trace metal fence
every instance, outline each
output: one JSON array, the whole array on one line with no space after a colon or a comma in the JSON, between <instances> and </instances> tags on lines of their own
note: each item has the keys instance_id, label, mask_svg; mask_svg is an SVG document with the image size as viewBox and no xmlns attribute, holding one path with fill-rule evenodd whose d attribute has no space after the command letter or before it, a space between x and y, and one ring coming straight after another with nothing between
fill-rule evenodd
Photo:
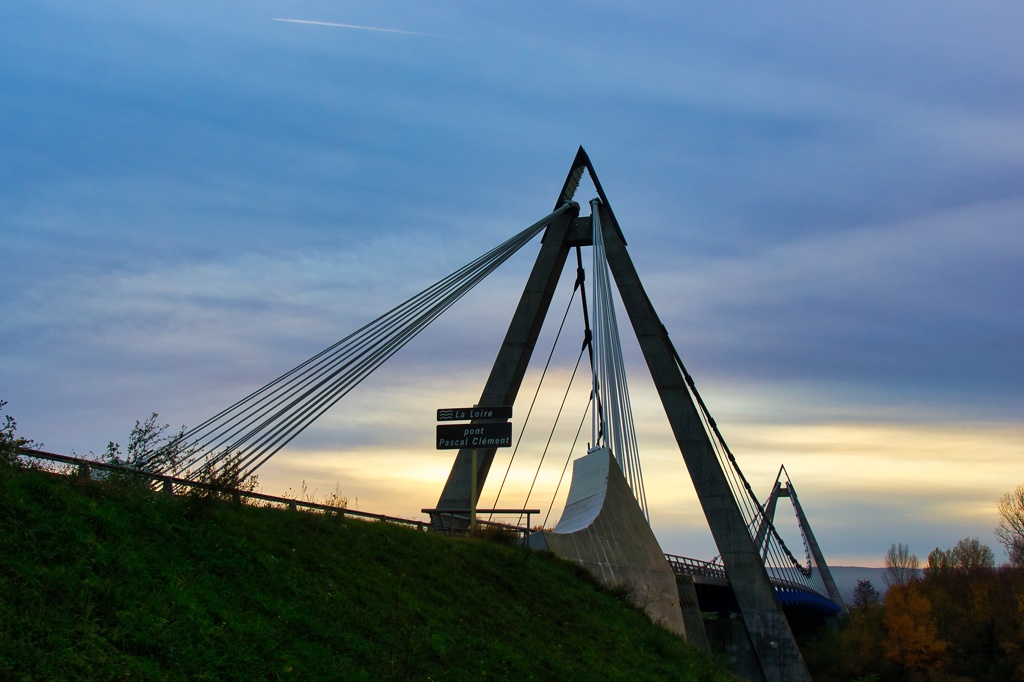
<instances>
[{"instance_id":1,"label":"metal fence","mask_svg":"<svg viewBox=\"0 0 1024 682\"><path fill-rule=\"evenodd\" d=\"M696 559L676 555L666 554L665 556L673 570L677 574L690 575L694 575L724 580L728 579L725 569L722 565Z\"/></svg>"},{"instance_id":2,"label":"metal fence","mask_svg":"<svg viewBox=\"0 0 1024 682\"><path fill-rule=\"evenodd\" d=\"M141 469L89 459L52 453L30 448L19 448L18 453L20 457L31 460L43 460L67 465L74 468L74 473L85 478L92 478L94 470L114 472L137 477L167 494L174 494L179 491L190 490L200 490L226 496L238 502L244 500L255 500L295 510L302 509L378 521L390 522L414 527L422 531L430 527L428 522L355 510L345 507L270 495L162 474L151 473Z\"/></svg>"}]
</instances>

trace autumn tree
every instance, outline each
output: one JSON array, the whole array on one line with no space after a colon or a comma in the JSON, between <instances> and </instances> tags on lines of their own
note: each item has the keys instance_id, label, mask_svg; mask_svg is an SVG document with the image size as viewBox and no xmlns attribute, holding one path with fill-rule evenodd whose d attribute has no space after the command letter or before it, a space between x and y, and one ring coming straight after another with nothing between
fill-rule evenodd
<instances>
[{"instance_id":1,"label":"autumn tree","mask_svg":"<svg viewBox=\"0 0 1024 682\"><path fill-rule=\"evenodd\" d=\"M978 682L1003 682L1007 680L1024 680L1024 565L996 567L992 550L974 537L960 539L952 548L932 550L923 576L919 571L917 559L903 543L892 545L884 558L884 578L889 587L881 608L854 608L840 638L841 661L835 668L842 671L843 679L871 678L887 682L891 680L974 680ZM1018 527L1024 530L1024 485L1004 499L1001 509L1013 504L1013 495L1020 492ZM869 604L866 581L859 581L855 595L855 606ZM1006 533L1012 531L1012 520L1003 515Z\"/></svg>"},{"instance_id":2,"label":"autumn tree","mask_svg":"<svg viewBox=\"0 0 1024 682\"><path fill-rule=\"evenodd\" d=\"M998 503L998 512L1001 520L994 532L1006 549L1011 565L1024 568L1024 484L1020 484L1013 490L1002 495Z\"/></svg>"},{"instance_id":3,"label":"autumn tree","mask_svg":"<svg viewBox=\"0 0 1024 682\"><path fill-rule=\"evenodd\" d=\"M939 637L937 622L933 616L931 602L913 582L903 585L893 584L886 594L884 620L887 636L883 644L886 660L904 671L907 678L914 680L925 680L946 668L946 652L950 644Z\"/></svg>"},{"instance_id":4,"label":"autumn tree","mask_svg":"<svg viewBox=\"0 0 1024 682\"><path fill-rule=\"evenodd\" d=\"M857 581L853 594L853 606L839 636L838 659L832 670L812 671L816 678L821 677L828 680L828 675L839 671L841 679L854 679L876 674L885 667L882 643L885 638L885 629L883 623L883 610L880 606L880 595L869 579L862 579Z\"/></svg>"},{"instance_id":5,"label":"autumn tree","mask_svg":"<svg viewBox=\"0 0 1024 682\"><path fill-rule=\"evenodd\" d=\"M903 543L893 543L884 558L885 571L883 579L889 589L895 586L902 587L908 585L919 577L920 564L916 555L910 553L908 545Z\"/></svg>"}]
</instances>

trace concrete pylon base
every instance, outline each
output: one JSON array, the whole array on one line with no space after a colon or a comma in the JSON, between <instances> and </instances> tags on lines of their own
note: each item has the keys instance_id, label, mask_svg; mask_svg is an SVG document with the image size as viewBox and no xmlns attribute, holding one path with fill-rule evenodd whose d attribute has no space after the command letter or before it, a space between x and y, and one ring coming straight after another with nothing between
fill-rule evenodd
<instances>
[{"instance_id":1,"label":"concrete pylon base","mask_svg":"<svg viewBox=\"0 0 1024 682\"><path fill-rule=\"evenodd\" d=\"M584 566L608 587L628 589L631 599L647 613L653 621L685 638L686 632L674 573L624 477L608 449L602 448L591 452L574 462L572 481L563 515L553 530L533 533L529 541L531 547L548 550L563 558Z\"/></svg>"}]
</instances>

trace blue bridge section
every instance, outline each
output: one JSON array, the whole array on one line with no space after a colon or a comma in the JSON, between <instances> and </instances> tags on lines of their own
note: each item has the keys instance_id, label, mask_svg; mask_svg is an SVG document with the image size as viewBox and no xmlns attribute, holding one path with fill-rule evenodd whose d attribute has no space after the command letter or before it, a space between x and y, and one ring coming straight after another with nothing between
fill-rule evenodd
<instances>
[{"instance_id":1,"label":"blue bridge section","mask_svg":"<svg viewBox=\"0 0 1024 682\"><path fill-rule=\"evenodd\" d=\"M770 575L770 579L780 604L786 609L808 609L824 616L837 615L843 610L828 595L823 585L818 591L810 584L792 581L780 576ZM725 569L721 564L676 555L666 554L667 559L675 574L693 578L695 585L705 587L698 594L709 588L723 590L729 587L730 582ZM714 607L706 610L718 610L718 605L723 601L719 599Z\"/></svg>"}]
</instances>

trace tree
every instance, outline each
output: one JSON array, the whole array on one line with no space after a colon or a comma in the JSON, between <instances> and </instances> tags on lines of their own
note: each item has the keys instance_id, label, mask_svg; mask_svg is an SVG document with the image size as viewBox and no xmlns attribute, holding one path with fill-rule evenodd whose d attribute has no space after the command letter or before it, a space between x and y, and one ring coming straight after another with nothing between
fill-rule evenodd
<instances>
[{"instance_id":1,"label":"tree","mask_svg":"<svg viewBox=\"0 0 1024 682\"><path fill-rule=\"evenodd\" d=\"M169 424L159 424L157 413L153 412L145 421L136 420L135 425L129 435L127 453L123 454L119 443L110 441L101 459L120 468L101 475L109 482L130 487L149 487L154 480L143 475L148 472L162 471L175 476L177 466L183 454L181 440L185 429L184 425L177 433L168 434Z\"/></svg>"},{"instance_id":2,"label":"tree","mask_svg":"<svg viewBox=\"0 0 1024 682\"><path fill-rule=\"evenodd\" d=\"M853 605L855 608L864 609L880 605L880 595L869 579L858 580L853 592Z\"/></svg>"},{"instance_id":3,"label":"tree","mask_svg":"<svg viewBox=\"0 0 1024 682\"><path fill-rule=\"evenodd\" d=\"M842 660L840 667L844 674L838 679L871 679L871 675L883 670L886 664L884 642L886 635L884 623L885 609L878 607L871 608L855 608L851 610L849 620L840 633L840 649Z\"/></svg>"},{"instance_id":4,"label":"tree","mask_svg":"<svg viewBox=\"0 0 1024 682\"><path fill-rule=\"evenodd\" d=\"M977 538L967 537L958 541L951 551L951 556L953 564L956 568L964 571L971 572L982 569L989 569L995 566L994 554L989 546L982 544Z\"/></svg>"},{"instance_id":5,"label":"tree","mask_svg":"<svg viewBox=\"0 0 1024 682\"><path fill-rule=\"evenodd\" d=\"M942 670L947 663L946 654L949 644L939 637L937 624L932 613L932 605L926 596L921 593L915 584L890 587L885 599L884 623L888 635L883 644L887 661L903 668L910 680L926 680Z\"/></svg>"},{"instance_id":6,"label":"tree","mask_svg":"<svg viewBox=\"0 0 1024 682\"><path fill-rule=\"evenodd\" d=\"M185 429L184 425L176 434L168 435L169 424L159 424L157 413L153 412L143 423L137 420L130 434L126 457L122 456L119 443L109 442L104 458L108 462L136 470L149 470L155 465L165 465L173 471L181 454L178 449Z\"/></svg>"},{"instance_id":7,"label":"tree","mask_svg":"<svg viewBox=\"0 0 1024 682\"><path fill-rule=\"evenodd\" d=\"M0 426L0 464L18 465L18 456L20 448L41 448L42 444L26 438L16 436L17 424L11 415L5 415L5 419ZM0 411L7 405L7 401L0 400Z\"/></svg>"},{"instance_id":8,"label":"tree","mask_svg":"<svg viewBox=\"0 0 1024 682\"><path fill-rule=\"evenodd\" d=\"M996 535L1005 548L1011 564L1018 567L1024 567L1024 484L1020 484L1012 491L1002 495L998 503L998 511L1000 518L999 526L994 531Z\"/></svg>"},{"instance_id":9,"label":"tree","mask_svg":"<svg viewBox=\"0 0 1024 682\"><path fill-rule=\"evenodd\" d=\"M933 575L951 571L972 572L994 568L995 564L994 554L989 547L981 543L977 538L968 537L960 539L952 549L943 550L936 548L929 554L927 572Z\"/></svg>"},{"instance_id":10,"label":"tree","mask_svg":"<svg viewBox=\"0 0 1024 682\"><path fill-rule=\"evenodd\" d=\"M928 563L926 571L929 576L932 576L952 571L954 566L951 550L943 550L937 547L928 555Z\"/></svg>"},{"instance_id":11,"label":"tree","mask_svg":"<svg viewBox=\"0 0 1024 682\"><path fill-rule=\"evenodd\" d=\"M883 579L889 589L895 586L906 586L919 577L919 561L916 555L910 553L908 545L901 543L893 543L884 558L885 571Z\"/></svg>"}]
</instances>

